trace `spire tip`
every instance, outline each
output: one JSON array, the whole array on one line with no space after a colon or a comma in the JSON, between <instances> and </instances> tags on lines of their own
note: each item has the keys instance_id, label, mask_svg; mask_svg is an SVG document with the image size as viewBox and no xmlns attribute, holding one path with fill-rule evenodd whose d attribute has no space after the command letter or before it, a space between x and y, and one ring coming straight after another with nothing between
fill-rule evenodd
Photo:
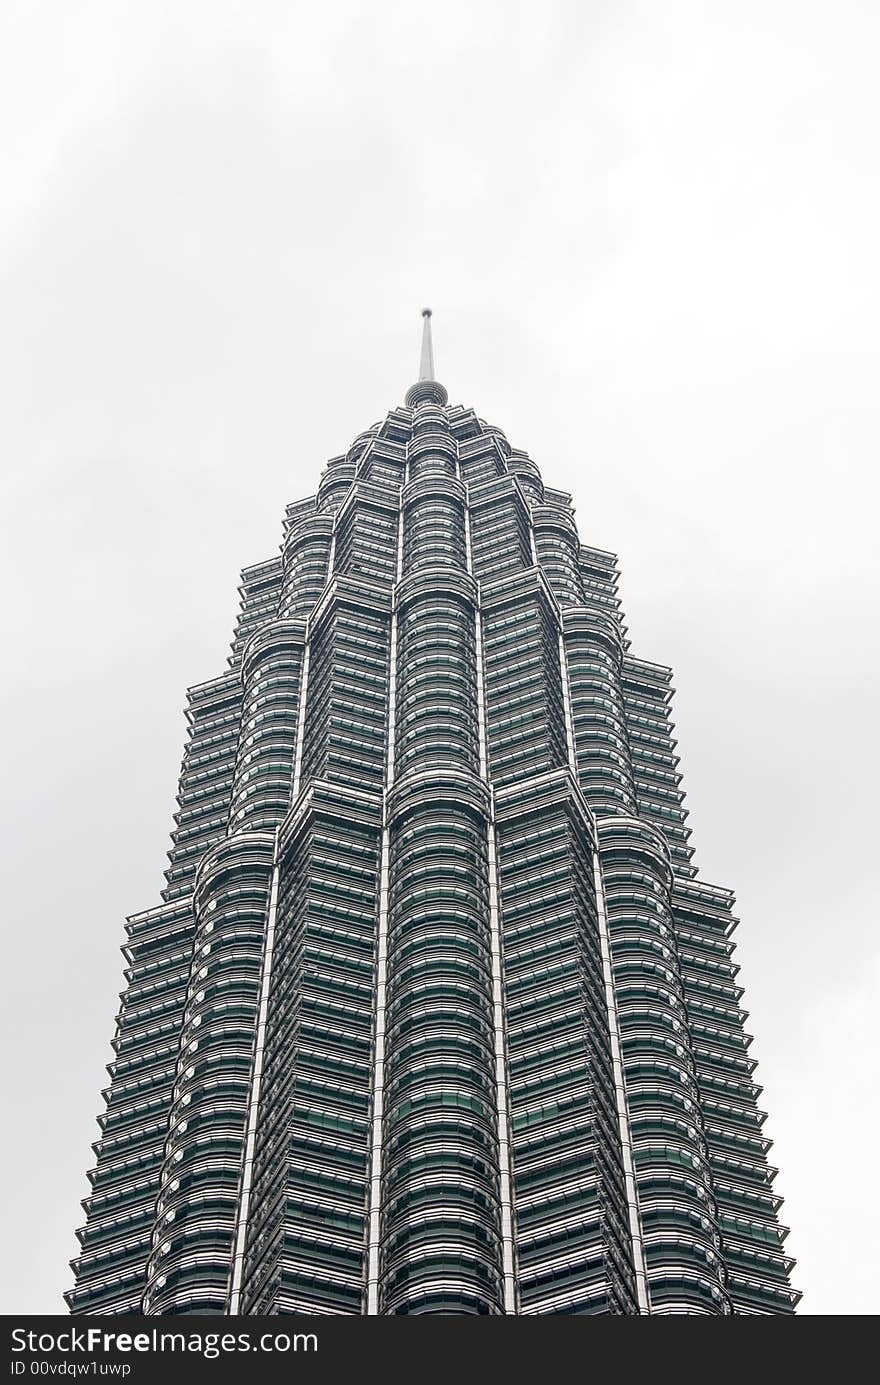
<instances>
[{"instance_id":1,"label":"spire tip","mask_svg":"<svg viewBox=\"0 0 880 1385\"><path fill-rule=\"evenodd\" d=\"M423 323L423 328L419 380L421 381L435 381L435 373L431 324L432 310L425 307L422 311Z\"/></svg>"},{"instance_id":2,"label":"spire tip","mask_svg":"<svg viewBox=\"0 0 880 1385\"><path fill-rule=\"evenodd\" d=\"M446 405L448 398L446 390L436 379L431 324L432 310L429 306L421 310L423 322L420 364L418 382L407 391L406 400L407 407L413 407L418 403L430 401L441 406Z\"/></svg>"}]
</instances>

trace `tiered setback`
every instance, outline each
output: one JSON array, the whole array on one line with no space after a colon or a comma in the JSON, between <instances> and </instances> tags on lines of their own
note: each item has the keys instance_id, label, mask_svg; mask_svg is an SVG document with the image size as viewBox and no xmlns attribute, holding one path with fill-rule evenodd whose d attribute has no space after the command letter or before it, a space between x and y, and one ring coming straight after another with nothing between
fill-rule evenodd
<instances>
[{"instance_id":1,"label":"tiered setback","mask_svg":"<svg viewBox=\"0 0 880 1385\"><path fill-rule=\"evenodd\" d=\"M696 876L669 717L670 670L632 658L620 611L615 556L580 544L568 495L544 487L536 464L468 410L448 407L442 385L422 380L406 401L327 466L317 496L288 507L281 556L245 570L229 673L193 689L164 905L129 921L128 968L98 1154L69 1304L74 1313L792 1313L796 1304L777 1213L732 954L732 896Z\"/></svg>"}]
</instances>

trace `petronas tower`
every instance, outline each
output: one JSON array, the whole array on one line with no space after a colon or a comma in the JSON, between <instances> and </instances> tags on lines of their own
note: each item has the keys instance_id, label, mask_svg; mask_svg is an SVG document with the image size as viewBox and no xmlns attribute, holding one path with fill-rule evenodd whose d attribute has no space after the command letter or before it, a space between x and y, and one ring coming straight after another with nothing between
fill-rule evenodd
<instances>
[{"instance_id":1,"label":"petronas tower","mask_svg":"<svg viewBox=\"0 0 880 1385\"><path fill-rule=\"evenodd\" d=\"M633 655L618 600L616 557L580 541L569 496L545 485L534 461L468 408L451 406L435 374L427 309L419 380L398 407L327 464L316 495L288 506L280 554L242 572L241 605L228 670L188 691L188 732L163 903L127 921L126 978L69 1310L79 1314L789 1314L796 1306L786 1257L734 956L733 896L694 869L670 714L671 670Z\"/></svg>"}]
</instances>

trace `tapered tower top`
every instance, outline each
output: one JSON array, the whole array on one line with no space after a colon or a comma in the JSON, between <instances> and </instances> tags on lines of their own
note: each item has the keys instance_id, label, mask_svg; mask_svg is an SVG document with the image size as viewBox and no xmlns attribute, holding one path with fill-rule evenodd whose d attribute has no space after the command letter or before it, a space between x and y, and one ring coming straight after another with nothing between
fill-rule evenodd
<instances>
[{"instance_id":1,"label":"tapered tower top","mask_svg":"<svg viewBox=\"0 0 880 1385\"><path fill-rule=\"evenodd\" d=\"M432 310L425 307L422 311L423 325L419 377L417 383L409 388L405 397L407 407L414 408L424 402L431 402L443 406L448 402L447 390L435 378L435 372L431 323Z\"/></svg>"},{"instance_id":2,"label":"tapered tower top","mask_svg":"<svg viewBox=\"0 0 880 1385\"><path fill-rule=\"evenodd\" d=\"M419 380L423 381L435 379L432 335L431 324L432 311L429 307L422 310L423 328Z\"/></svg>"}]
</instances>

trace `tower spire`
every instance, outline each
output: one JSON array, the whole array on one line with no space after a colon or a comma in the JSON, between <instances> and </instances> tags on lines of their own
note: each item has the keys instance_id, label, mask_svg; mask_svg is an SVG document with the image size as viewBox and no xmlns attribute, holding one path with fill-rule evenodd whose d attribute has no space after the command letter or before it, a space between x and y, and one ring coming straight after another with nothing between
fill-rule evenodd
<instances>
[{"instance_id":1,"label":"tower spire","mask_svg":"<svg viewBox=\"0 0 880 1385\"><path fill-rule=\"evenodd\" d=\"M423 327L419 377L419 381L435 381L435 372L431 323L432 311L429 307L422 309Z\"/></svg>"},{"instance_id":2,"label":"tower spire","mask_svg":"<svg viewBox=\"0 0 880 1385\"><path fill-rule=\"evenodd\" d=\"M423 324L419 375L417 383L410 387L405 396L406 407L414 408L421 403L433 403L442 407L448 402L448 394L444 387L435 379L435 370L431 320L433 311L429 308L423 308L422 313Z\"/></svg>"}]
</instances>

